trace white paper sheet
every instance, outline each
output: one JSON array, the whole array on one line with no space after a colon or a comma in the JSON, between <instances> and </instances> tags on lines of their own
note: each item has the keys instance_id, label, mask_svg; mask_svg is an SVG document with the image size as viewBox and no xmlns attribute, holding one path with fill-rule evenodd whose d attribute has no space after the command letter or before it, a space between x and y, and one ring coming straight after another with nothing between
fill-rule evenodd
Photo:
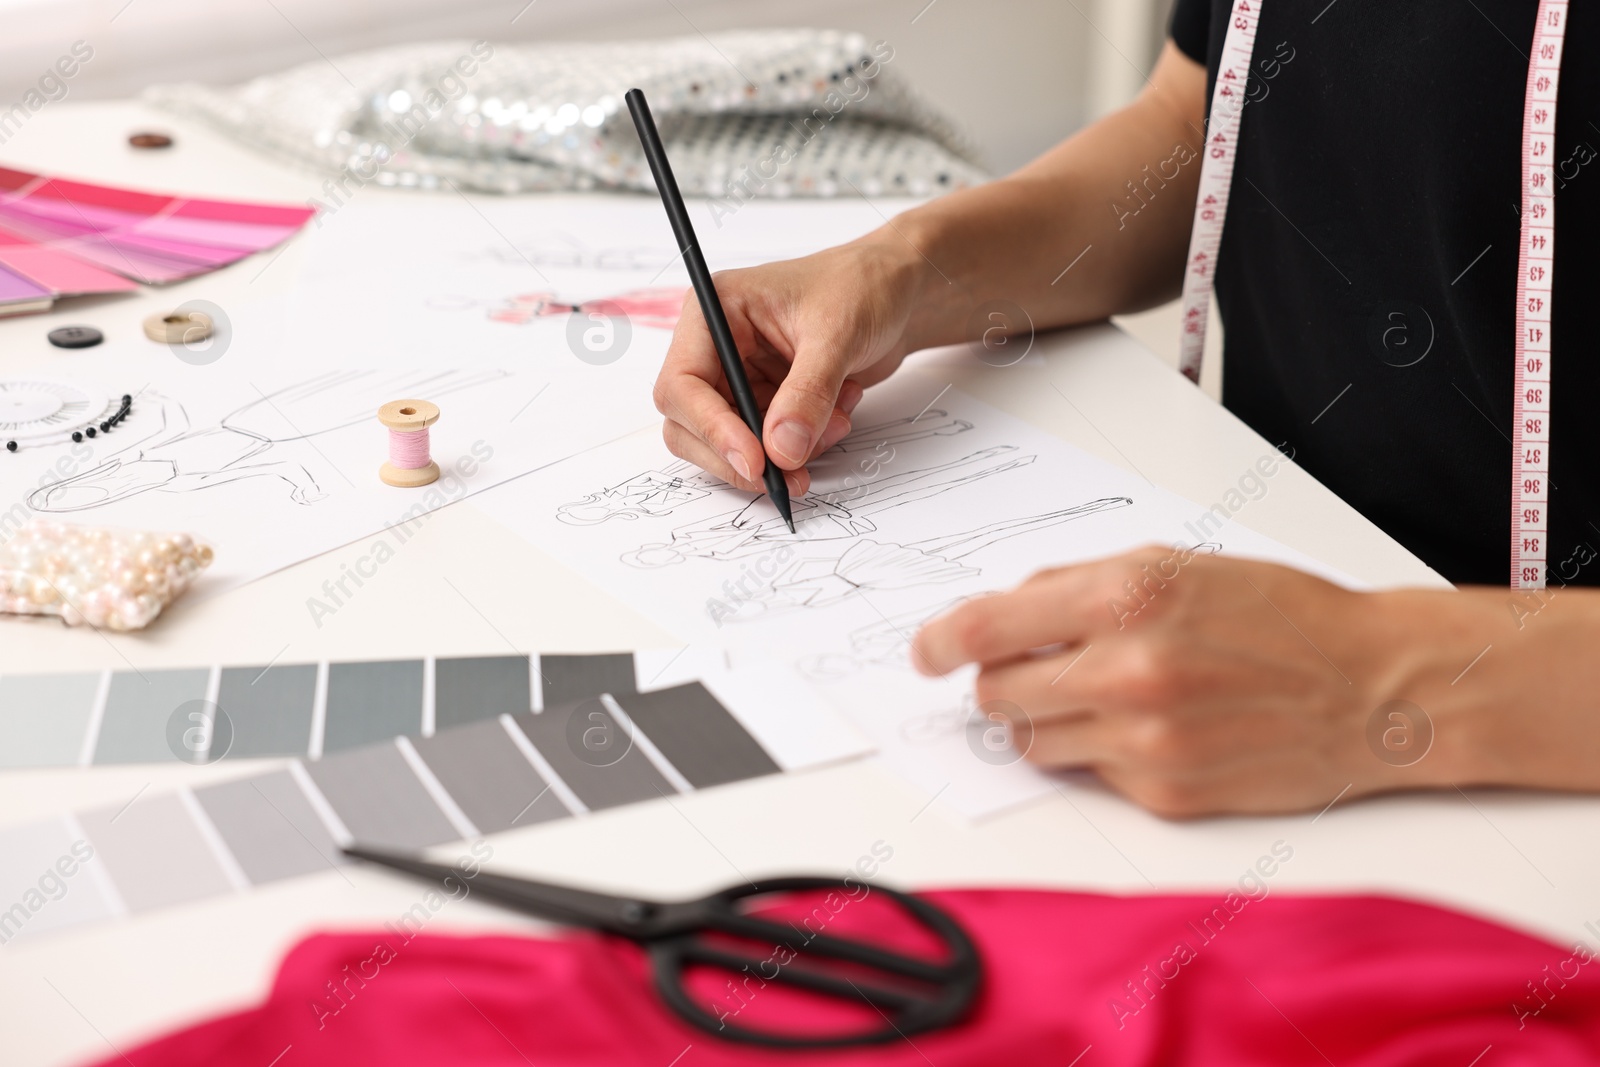
<instances>
[{"instance_id":1,"label":"white paper sheet","mask_svg":"<svg viewBox=\"0 0 1600 1067\"><path fill-rule=\"evenodd\" d=\"M638 685L642 693L698 680L749 731L784 771L797 771L858 758L874 751L873 741L849 717L840 715L817 685L806 678L789 662L746 657L739 664L731 664L725 651L712 645L692 645L672 650L641 650L634 653Z\"/></svg>"},{"instance_id":2,"label":"white paper sheet","mask_svg":"<svg viewBox=\"0 0 1600 1067\"><path fill-rule=\"evenodd\" d=\"M423 370L293 369L231 351L213 366L189 366L174 358L164 345L132 344L65 357L34 373L6 376L10 380L52 379L74 382L103 396L134 395L131 416L109 433L79 442L20 449L0 466L0 535L7 536L33 515L81 524L186 531L214 545L215 562L187 596L213 594L361 538L382 534L390 552L399 551L428 511L658 420L648 398L635 389L596 389L582 376L542 376L523 368L486 367ZM406 490L381 483L377 470L387 455L387 433L375 416L383 402L418 397L438 403L442 415L429 434L441 478L430 486Z\"/></svg>"},{"instance_id":3,"label":"white paper sheet","mask_svg":"<svg viewBox=\"0 0 1600 1067\"><path fill-rule=\"evenodd\" d=\"M964 394L909 371L871 391L855 414L851 438L813 464L813 491L792 503L798 532L790 535L767 498L739 492L667 454L655 433L636 434L483 495L478 506L690 642L720 644L739 654L782 657L833 696L897 766L958 810L977 816L1049 790L1050 782L1027 766L990 753L982 741L993 724L972 715L966 677L931 682L916 676L907 662L908 641L922 623L974 594L1009 587L1041 567L1102 557L1152 542L1282 562L1338 580L1340 576L1292 549L1214 515Z\"/></svg>"},{"instance_id":4,"label":"white paper sheet","mask_svg":"<svg viewBox=\"0 0 1600 1067\"><path fill-rule=\"evenodd\" d=\"M610 361L647 385L655 376L689 280L659 199L642 196L465 197L444 192L398 204L355 201L314 221L305 238L301 282L285 310L290 336L326 361L367 366L356 353L382 351L392 359L454 365L482 362L547 370ZM850 200L802 203L749 203L731 212L690 200L690 213L703 251L714 272L797 256L850 240L878 227L909 203ZM595 301L618 301L628 318L622 322Z\"/></svg>"},{"instance_id":5,"label":"white paper sheet","mask_svg":"<svg viewBox=\"0 0 1600 1067\"><path fill-rule=\"evenodd\" d=\"M467 495L658 421L649 395L688 281L660 203L644 196L491 198L441 194L404 201L356 198L320 218L303 239L301 274L287 294L215 310L219 335L192 350L137 340L64 357L38 374L81 381L109 394L138 393L132 416L107 438L20 451L0 465L0 537L37 511L74 522L189 531L213 543L218 559L189 596L212 594L404 522ZM808 204L747 204L730 214L696 201L691 207L707 257L717 270L801 254L867 233L904 204L855 200ZM408 491L384 486L375 476L387 445L375 408L402 396L431 400L444 412L431 434L444 477L432 487ZM257 272L291 269L267 263Z\"/></svg>"}]
</instances>

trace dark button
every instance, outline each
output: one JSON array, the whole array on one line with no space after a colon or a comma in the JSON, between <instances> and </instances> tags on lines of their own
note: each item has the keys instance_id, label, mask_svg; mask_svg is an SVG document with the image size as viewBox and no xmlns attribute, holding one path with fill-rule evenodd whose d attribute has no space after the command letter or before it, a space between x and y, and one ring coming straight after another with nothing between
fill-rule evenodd
<instances>
[{"instance_id":1,"label":"dark button","mask_svg":"<svg viewBox=\"0 0 1600 1067\"><path fill-rule=\"evenodd\" d=\"M6 442L6 449L10 452L16 452L18 448L18 444L14 439Z\"/></svg>"},{"instance_id":2,"label":"dark button","mask_svg":"<svg viewBox=\"0 0 1600 1067\"><path fill-rule=\"evenodd\" d=\"M145 149L156 149L170 147L174 140L168 135L156 132L140 132L132 135L128 138L128 143L133 147Z\"/></svg>"},{"instance_id":3,"label":"dark button","mask_svg":"<svg viewBox=\"0 0 1600 1067\"><path fill-rule=\"evenodd\" d=\"M51 331L47 335L49 342L57 347L71 349L85 348L97 345L103 341L103 333L91 327L81 326L64 326Z\"/></svg>"}]
</instances>

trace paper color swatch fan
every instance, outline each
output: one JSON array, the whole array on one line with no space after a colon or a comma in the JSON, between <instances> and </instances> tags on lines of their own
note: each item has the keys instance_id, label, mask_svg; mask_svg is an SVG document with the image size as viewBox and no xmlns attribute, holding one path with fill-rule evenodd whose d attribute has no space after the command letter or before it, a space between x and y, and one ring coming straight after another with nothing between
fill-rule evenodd
<instances>
[{"instance_id":1,"label":"paper color swatch fan","mask_svg":"<svg viewBox=\"0 0 1600 1067\"><path fill-rule=\"evenodd\" d=\"M0 167L0 316L45 310L60 296L110 293L134 290L138 283L165 283L208 272L284 242L315 213L311 207L189 198L79 182Z\"/></svg>"}]
</instances>

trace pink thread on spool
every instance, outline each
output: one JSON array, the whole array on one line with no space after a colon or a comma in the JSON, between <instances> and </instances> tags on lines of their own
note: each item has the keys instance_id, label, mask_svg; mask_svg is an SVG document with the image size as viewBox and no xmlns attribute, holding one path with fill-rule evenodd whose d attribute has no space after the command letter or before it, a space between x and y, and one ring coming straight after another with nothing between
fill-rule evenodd
<instances>
[{"instance_id":1,"label":"pink thread on spool","mask_svg":"<svg viewBox=\"0 0 1600 1067\"><path fill-rule=\"evenodd\" d=\"M425 467L431 460L429 453L429 433L427 429L413 432L406 432L390 429L388 433L389 439L389 464L397 468L409 470Z\"/></svg>"},{"instance_id":2,"label":"pink thread on spool","mask_svg":"<svg viewBox=\"0 0 1600 1067\"><path fill-rule=\"evenodd\" d=\"M440 470L429 454L430 443L428 429L439 417L439 408L430 402L419 400L397 400L383 405L378 412L379 421L389 430L389 458L380 468L380 478L387 484L399 487L417 487L429 484L438 479Z\"/></svg>"}]
</instances>

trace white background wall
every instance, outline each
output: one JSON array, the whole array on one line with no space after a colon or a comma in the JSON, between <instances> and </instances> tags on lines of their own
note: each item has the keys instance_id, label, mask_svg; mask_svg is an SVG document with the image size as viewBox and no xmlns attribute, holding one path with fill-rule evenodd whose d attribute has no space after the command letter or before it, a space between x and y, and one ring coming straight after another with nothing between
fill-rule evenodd
<instances>
[{"instance_id":1,"label":"white background wall","mask_svg":"<svg viewBox=\"0 0 1600 1067\"><path fill-rule=\"evenodd\" d=\"M855 29L895 45L897 66L963 127L998 172L1011 169L1097 115L1124 101L1137 89L1156 52L1170 0L817 0L803 4L773 0L348 0L0 0L0 102L14 102L75 39L89 42L96 55L69 84L69 97L84 99L132 95L155 81L192 80L229 83L328 55L394 43L441 37L487 38L495 42L668 36L746 27L807 25Z\"/></svg>"}]
</instances>

